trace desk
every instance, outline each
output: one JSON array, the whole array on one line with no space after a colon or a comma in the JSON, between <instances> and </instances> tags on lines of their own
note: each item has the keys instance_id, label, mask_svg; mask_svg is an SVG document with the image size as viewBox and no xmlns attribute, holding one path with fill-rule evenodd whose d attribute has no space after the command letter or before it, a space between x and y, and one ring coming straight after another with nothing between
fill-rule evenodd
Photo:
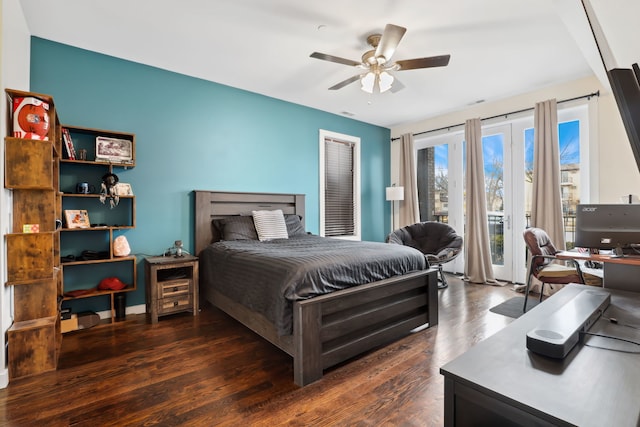
<instances>
[{"instance_id":1,"label":"desk","mask_svg":"<svg viewBox=\"0 0 640 427\"><path fill-rule=\"evenodd\" d=\"M504 425L553 426L640 426L640 354L597 348L592 339L606 340L607 346L616 341L593 337L586 337L588 345L580 343L562 360L548 358L528 351L526 347L526 333L536 326L583 290L593 288L583 285L570 284L505 328L472 348L440 369L445 378L445 426ZM611 290L611 304L606 314L617 317L621 323L640 324L640 293ZM605 320L598 320L589 331L625 337L640 342L640 330L612 324Z\"/></svg>"},{"instance_id":2,"label":"desk","mask_svg":"<svg viewBox=\"0 0 640 427\"><path fill-rule=\"evenodd\" d=\"M640 255L630 255L622 257L618 257L611 255L606 255L585 253L569 251L562 251L555 255L559 259L571 259L579 261L594 261L603 263L603 287L610 289L615 289L626 290L634 292L640 292L640 283L637 282L640 277Z\"/></svg>"}]
</instances>

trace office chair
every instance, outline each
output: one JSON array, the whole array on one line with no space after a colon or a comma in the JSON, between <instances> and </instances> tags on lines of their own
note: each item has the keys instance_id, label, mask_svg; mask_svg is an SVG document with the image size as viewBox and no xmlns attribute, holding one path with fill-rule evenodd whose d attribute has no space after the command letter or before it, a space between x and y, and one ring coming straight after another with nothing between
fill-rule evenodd
<instances>
[{"instance_id":1,"label":"office chair","mask_svg":"<svg viewBox=\"0 0 640 427\"><path fill-rule=\"evenodd\" d=\"M386 242L389 243L399 244L412 247L422 252L425 256L430 266L436 266L438 270L439 289L447 288L448 284L443 273L443 264L452 261L462 252L463 242L463 238L457 234L453 228L447 224L433 221L426 221L403 227L394 231L387 236Z\"/></svg>"},{"instance_id":2,"label":"office chair","mask_svg":"<svg viewBox=\"0 0 640 427\"><path fill-rule=\"evenodd\" d=\"M540 297L540 302L542 300L545 283L554 284L585 283L584 278L579 263L575 260L565 260L573 265L573 267L553 262L557 259L556 254L560 252L555 247L549 236L543 229L532 227L527 229L523 232L523 236L531 256L527 276L523 312L526 312L528 296L533 276L541 282Z\"/></svg>"}]
</instances>

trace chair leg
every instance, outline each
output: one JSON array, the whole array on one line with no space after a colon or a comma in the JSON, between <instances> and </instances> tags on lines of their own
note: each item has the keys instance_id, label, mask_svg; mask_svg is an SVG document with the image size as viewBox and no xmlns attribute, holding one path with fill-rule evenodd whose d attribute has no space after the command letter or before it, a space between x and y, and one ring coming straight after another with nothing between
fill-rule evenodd
<instances>
[{"instance_id":1,"label":"chair leg","mask_svg":"<svg viewBox=\"0 0 640 427\"><path fill-rule=\"evenodd\" d=\"M439 280L438 289L443 289L448 287L448 282L447 284L446 278L443 273L443 268L442 264L438 264L438 274Z\"/></svg>"},{"instance_id":2,"label":"chair leg","mask_svg":"<svg viewBox=\"0 0 640 427\"><path fill-rule=\"evenodd\" d=\"M524 300L523 313L526 313L527 309L527 304L530 287L531 281L531 277L529 274L529 278L528 276L527 281L524 292Z\"/></svg>"},{"instance_id":3,"label":"chair leg","mask_svg":"<svg viewBox=\"0 0 640 427\"><path fill-rule=\"evenodd\" d=\"M529 276L527 282L525 289L525 296L524 300L523 313L526 313L527 309L527 303L530 289L531 281L531 276ZM541 282L541 286L540 293L539 301L542 302L544 287L544 282Z\"/></svg>"},{"instance_id":4,"label":"chair leg","mask_svg":"<svg viewBox=\"0 0 640 427\"><path fill-rule=\"evenodd\" d=\"M529 261L529 265L527 271L527 278L525 290L524 292L525 296L524 300L523 313L526 313L527 307L528 296L529 294L531 283L532 278L534 270L534 260L533 258Z\"/></svg>"}]
</instances>

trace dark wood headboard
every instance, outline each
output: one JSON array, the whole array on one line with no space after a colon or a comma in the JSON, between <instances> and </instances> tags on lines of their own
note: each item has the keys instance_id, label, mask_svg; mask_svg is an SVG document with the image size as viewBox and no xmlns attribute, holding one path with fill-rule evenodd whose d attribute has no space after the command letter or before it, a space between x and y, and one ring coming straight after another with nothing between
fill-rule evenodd
<instances>
[{"instance_id":1,"label":"dark wood headboard","mask_svg":"<svg viewBox=\"0 0 640 427\"><path fill-rule=\"evenodd\" d=\"M195 190L194 229L195 255L197 255L211 243L220 239L212 224L212 220L230 216L245 215L251 215L253 210L272 210L281 209L284 214L296 214L301 216L303 225L305 220L305 195L299 194L260 193L238 192L205 191Z\"/></svg>"}]
</instances>

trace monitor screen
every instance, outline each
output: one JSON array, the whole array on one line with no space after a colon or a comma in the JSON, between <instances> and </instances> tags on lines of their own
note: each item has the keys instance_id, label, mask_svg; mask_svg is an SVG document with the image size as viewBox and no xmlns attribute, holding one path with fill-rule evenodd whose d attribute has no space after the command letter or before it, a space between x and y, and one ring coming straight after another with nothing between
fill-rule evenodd
<instances>
[{"instance_id":1,"label":"monitor screen","mask_svg":"<svg viewBox=\"0 0 640 427\"><path fill-rule=\"evenodd\" d=\"M638 168L640 169L640 67L634 63L631 69L613 69L608 71L608 75L612 90L625 127Z\"/></svg>"},{"instance_id":2,"label":"monitor screen","mask_svg":"<svg viewBox=\"0 0 640 427\"><path fill-rule=\"evenodd\" d=\"M579 204L576 213L576 222L575 247L598 249L615 249L620 248L626 254L640 254L640 204Z\"/></svg>"}]
</instances>

